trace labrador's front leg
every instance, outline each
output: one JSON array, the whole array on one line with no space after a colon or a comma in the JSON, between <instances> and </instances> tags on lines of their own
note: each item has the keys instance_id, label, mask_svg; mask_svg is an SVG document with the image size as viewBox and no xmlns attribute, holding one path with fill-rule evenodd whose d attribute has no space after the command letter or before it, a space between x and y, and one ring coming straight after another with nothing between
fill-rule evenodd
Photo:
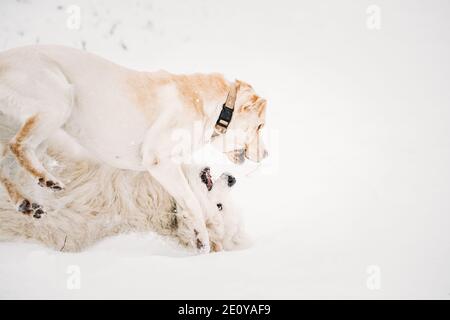
<instances>
[{"instance_id":1,"label":"labrador's front leg","mask_svg":"<svg viewBox=\"0 0 450 320\"><path fill-rule=\"evenodd\" d=\"M193 192L179 164L173 162L169 159L159 159L159 161L151 163L145 166L150 173L166 190L176 201L178 205L184 209L181 218L186 221L181 221L188 229L191 234L191 245L197 248L202 252L209 252L210 250L209 238L204 217L201 206Z\"/></svg>"}]
</instances>

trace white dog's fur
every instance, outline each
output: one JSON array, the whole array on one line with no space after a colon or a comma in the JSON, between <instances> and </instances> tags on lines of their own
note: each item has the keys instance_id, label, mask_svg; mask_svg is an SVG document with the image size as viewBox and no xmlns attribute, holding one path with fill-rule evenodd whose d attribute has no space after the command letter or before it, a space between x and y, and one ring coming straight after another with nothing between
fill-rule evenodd
<instances>
[{"instance_id":1,"label":"white dog's fur","mask_svg":"<svg viewBox=\"0 0 450 320\"><path fill-rule=\"evenodd\" d=\"M0 53L0 111L19 123L20 127L14 137L3 146L15 156L16 162L31 175L40 186L56 191L64 189L65 184L42 165L34 151L45 141L63 131L71 136L98 161L115 168L150 173L184 210L191 234L195 234L197 245L201 251L208 252L210 241L206 224L208 214L192 188L181 165L173 160L174 143L172 133L175 128L190 132L195 124L200 124L202 131L191 143L194 150L211 142L229 155L230 159L240 163L246 158L258 162L268 154L259 138L259 129L263 126L266 102L255 94L251 86L240 81L228 82L219 74L172 75L166 72L138 72L121 67L99 57L82 51L56 46L31 46L11 50ZM226 145L217 138L211 139L215 124L227 95L232 95L235 102L235 111L228 130L222 137L229 137L230 132L240 132L232 138L234 143ZM26 195L8 177L0 176L0 180L7 191L14 205L22 212L34 211L41 212L40 203ZM67 185L69 191L74 186Z\"/></svg>"},{"instance_id":2,"label":"white dog's fur","mask_svg":"<svg viewBox=\"0 0 450 320\"><path fill-rule=\"evenodd\" d=\"M17 166L11 157L5 160L5 173L12 180L20 184L21 189L40 201L48 213L42 215L40 219L34 219L15 211L5 190L0 189L0 240L28 239L42 243L57 250L68 251L79 251L105 237L131 231L154 231L160 234L173 237L186 246L196 248L196 239L192 235L192 222L182 209L178 208L174 200L149 173L118 169L88 158L83 149L77 149L77 144L70 144L70 137L58 137L50 140L42 145L37 152L39 160L64 181L70 182L65 190L55 194L50 194L35 184L32 178ZM227 176L223 175L214 182L213 188L209 192L200 178L201 167L183 167L189 183L208 215L206 220L212 251L231 250L245 247L248 242L243 229L239 212L229 197L230 188L227 184ZM0 117L0 141L8 141L14 133L5 123L5 117ZM218 210L217 203L221 203L222 211Z\"/></svg>"}]
</instances>

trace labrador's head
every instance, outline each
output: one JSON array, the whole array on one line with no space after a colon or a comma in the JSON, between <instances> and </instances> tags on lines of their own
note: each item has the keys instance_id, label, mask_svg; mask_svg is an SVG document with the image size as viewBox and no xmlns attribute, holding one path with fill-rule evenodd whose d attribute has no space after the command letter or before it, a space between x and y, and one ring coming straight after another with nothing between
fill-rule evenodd
<instances>
[{"instance_id":1,"label":"labrador's head","mask_svg":"<svg viewBox=\"0 0 450 320\"><path fill-rule=\"evenodd\" d=\"M261 138L261 131L265 124L265 113L267 104L266 100L257 95L252 87L248 84L242 81L237 80L234 84L236 90L231 90L230 92L235 100L235 106L232 119L225 134L219 136L213 140L213 145L221 149L233 163L242 164L247 159L255 162L259 162L266 157L268 153Z\"/></svg>"}]
</instances>

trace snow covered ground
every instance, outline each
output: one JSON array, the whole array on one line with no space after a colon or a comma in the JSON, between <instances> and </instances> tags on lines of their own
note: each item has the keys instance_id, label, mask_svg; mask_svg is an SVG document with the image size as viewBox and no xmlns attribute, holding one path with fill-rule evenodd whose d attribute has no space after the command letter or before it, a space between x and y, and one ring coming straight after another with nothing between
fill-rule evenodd
<instances>
[{"instance_id":1,"label":"snow covered ground","mask_svg":"<svg viewBox=\"0 0 450 320\"><path fill-rule=\"evenodd\" d=\"M213 298L450 298L450 4L447 0L415 1L374 0L370 1L210 1L200 0L174 1L1 0L0 5L0 50L35 43L58 43L86 49L129 67L148 70L163 69L178 73L220 71L231 79L236 77L252 84L260 94L269 100L267 134L272 157L265 165L246 177L252 166L242 168L234 194L245 213L246 224L254 242L251 248L243 251L194 256L167 240L153 234L130 234L108 239L80 254L59 253L30 243L0 243L0 298Z\"/></svg>"}]
</instances>

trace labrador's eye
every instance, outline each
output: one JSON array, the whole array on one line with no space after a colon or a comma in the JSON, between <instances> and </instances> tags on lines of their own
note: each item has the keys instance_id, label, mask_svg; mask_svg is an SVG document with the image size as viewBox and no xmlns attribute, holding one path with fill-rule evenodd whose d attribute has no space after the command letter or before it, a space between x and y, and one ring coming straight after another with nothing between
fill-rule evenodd
<instances>
[{"instance_id":1,"label":"labrador's eye","mask_svg":"<svg viewBox=\"0 0 450 320\"><path fill-rule=\"evenodd\" d=\"M259 126L258 124L257 131L261 130L264 126L264 124L260 124Z\"/></svg>"},{"instance_id":2,"label":"labrador's eye","mask_svg":"<svg viewBox=\"0 0 450 320\"><path fill-rule=\"evenodd\" d=\"M219 211L222 211L223 207L221 203L218 203L217 206Z\"/></svg>"}]
</instances>

